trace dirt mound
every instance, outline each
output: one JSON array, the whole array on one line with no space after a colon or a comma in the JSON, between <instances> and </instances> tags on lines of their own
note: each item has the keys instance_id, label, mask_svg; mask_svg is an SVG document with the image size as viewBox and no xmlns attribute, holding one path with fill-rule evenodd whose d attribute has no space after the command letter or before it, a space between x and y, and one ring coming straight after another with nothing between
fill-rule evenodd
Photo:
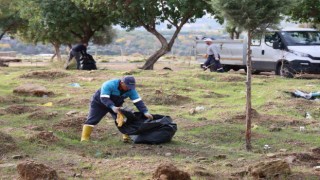
<instances>
[{"instance_id":1,"label":"dirt mound","mask_svg":"<svg viewBox=\"0 0 320 180\"><path fill-rule=\"evenodd\" d=\"M67 99L62 99L56 102L55 104L59 105L60 106L66 106L79 107L83 107L83 105L88 105L90 102L90 98L85 98L76 100L71 98L65 98Z\"/></svg>"},{"instance_id":2,"label":"dirt mound","mask_svg":"<svg viewBox=\"0 0 320 180\"><path fill-rule=\"evenodd\" d=\"M26 102L26 100L18 97L16 96L11 95L7 96L4 96L6 97L0 96L0 103L19 103Z\"/></svg>"},{"instance_id":3,"label":"dirt mound","mask_svg":"<svg viewBox=\"0 0 320 180\"><path fill-rule=\"evenodd\" d=\"M201 74L203 73L194 75L194 77L204 80L213 80L218 76L214 75L216 74L210 73Z\"/></svg>"},{"instance_id":4,"label":"dirt mound","mask_svg":"<svg viewBox=\"0 0 320 180\"><path fill-rule=\"evenodd\" d=\"M293 119L289 117L285 116L277 115L271 115L259 113L255 110L253 108L252 113L252 122L257 123L255 124L270 126L270 125L274 125L278 127L287 126L302 126L307 124L307 122L300 120ZM237 115L236 115L232 117L225 120L225 122L234 123L241 123L245 122L246 117L245 113Z\"/></svg>"},{"instance_id":5,"label":"dirt mound","mask_svg":"<svg viewBox=\"0 0 320 180\"><path fill-rule=\"evenodd\" d=\"M30 112L34 112L35 110L39 110L39 108L32 107L23 105L12 105L8 107L4 110L8 113L11 114L22 114Z\"/></svg>"},{"instance_id":6,"label":"dirt mound","mask_svg":"<svg viewBox=\"0 0 320 180\"><path fill-rule=\"evenodd\" d=\"M31 180L42 179L53 180L57 180L59 179L58 175L56 171L50 167L44 164L37 163L29 161L25 161L27 162L23 162L17 165L17 170L19 175L22 180Z\"/></svg>"},{"instance_id":7,"label":"dirt mound","mask_svg":"<svg viewBox=\"0 0 320 180\"><path fill-rule=\"evenodd\" d=\"M50 112L50 113L43 111L36 111L32 113L28 116L29 119L42 120L49 120L57 116L59 114L56 112Z\"/></svg>"},{"instance_id":8,"label":"dirt mound","mask_svg":"<svg viewBox=\"0 0 320 180\"><path fill-rule=\"evenodd\" d=\"M238 76L228 75L230 76L225 76L220 78L220 81L227 82L243 82L247 79L246 78L242 76Z\"/></svg>"},{"instance_id":9,"label":"dirt mound","mask_svg":"<svg viewBox=\"0 0 320 180\"><path fill-rule=\"evenodd\" d=\"M59 139L52 133L54 132L50 132L42 131L41 132L30 138L30 142L36 142L44 144L57 142Z\"/></svg>"},{"instance_id":10,"label":"dirt mound","mask_svg":"<svg viewBox=\"0 0 320 180\"><path fill-rule=\"evenodd\" d=\"M66 72L56 71L34 71L36 72L32 72L25 74L24 74L19 77L24 78L31 78L40 79L38 78L45 79L53 79L65 77L69 75L70 74L64 73Z\"/></svg>"},{"instance_id":11,"label":"dirt mound","mask_svg":"<svg viewBox=\"0 0 320 180\"><path fill-rule=\"evenodd\" d=\"M39 85L33 84L24 84L14 89L13 92L14 93L21 95L25 95L41 97L45 95L47 96L51 96L55 94L53 92L48 90L44 87Z\"/></svg>"},{"instance_id":12,"label":"dirt mound","mask_svg":"<svg viewBox=\"0 0 320 180\"><path fill-rule=\"evenodd\" d=\"M0 132L0 157L4 154L8 152L10 152L15 149L16 149L16 145L14 140L10 135Z\"/></svg>"},{"instance_id":13,"label":"dirt mound","mask_svg":"<svg viewBox=\"0 0 320 180\"><path fill-rule=\"evenodd\" d=\"M65 119L54 125L53 126L54 129L59 130L65 132L72 131L77 132L81 132L82 130L82 126L85 121L86 121L86 117L84 116L78 116L76 117L72 117Z\"/></svg>"},{"instance_id":14,"label":"dirt mound","mask_svg":"<svg viewBox=\"0 0 320 180\"><path fill-rule=\"evenodd\" d=\"M276 161L262 162L252 166L249 166L248 170L251 176L253 176L254 179L266 178L267 179L275 179L273 178L279 179L283 179L280 177L284 177L291 173L291 170L289 165L286 161L282 160L274 160Z\"/></svg>"},{"instance_id":15,"label":"dirt mound","mask_svg":"<svg viewBox=\"0 0 320 180\"><path fill-rule=\"evenodd\" d=\"M191 99L190 98L176 94L167 94L165 93L161 90L157 90L153 93L155 94L147 95L144 96L145 101L151 104L160 105L179 105L187 102Z\"/></svg>"},{"instance_id":16,"label":"dirt mound","mask_svg":"<svg viewBox=\"0 0 320 180\"><path fill-rule=\"evenodd\" d=\"M230 95L225 95L221 94L211 91L206 90L202 95L203 98L220 98L227 97Z\"/></svg>"},{"instance_id":17,"label":"dirt mound","mask_svg":"<svg viewBox=\"0 0 320 180\"><path fill-rule=\"evenodd\" d=\"M189 173L185 172L180 170L172 164L168 163L164 163L166 164L160 164L156 170L153 174L153 179L156 180L191 180Z\"/></svg>"}]
</instances>

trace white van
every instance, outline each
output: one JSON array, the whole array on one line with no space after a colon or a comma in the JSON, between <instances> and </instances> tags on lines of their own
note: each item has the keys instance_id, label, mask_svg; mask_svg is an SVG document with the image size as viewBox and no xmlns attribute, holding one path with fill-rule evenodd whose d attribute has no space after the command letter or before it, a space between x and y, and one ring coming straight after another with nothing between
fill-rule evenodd
<instances>
[{"instance_id":1,"label":"white van","mask_svg":"<svg viewBox=\"0 0 320 180\"><path fill-rule=\"evenodd\" d=\"M253 37L251 42L252 56L252 73L268 72L275 71L275 74L287 77L292 77L298 73L309 73L320 74L320 32L314 29L298 28L293 29L284 29L277 31L268 31L263 34L257 35ZM213 43L216 44L220 51L221 63L226 71L232 69L236 71L240 69L246 69L247 42L247 38L234 40L214 40ZM198 61L203 63L206 60L202 57L206 52L207 45L201 40L196 40L195 52L196 58Z\"/></svg>"}]
</instances>

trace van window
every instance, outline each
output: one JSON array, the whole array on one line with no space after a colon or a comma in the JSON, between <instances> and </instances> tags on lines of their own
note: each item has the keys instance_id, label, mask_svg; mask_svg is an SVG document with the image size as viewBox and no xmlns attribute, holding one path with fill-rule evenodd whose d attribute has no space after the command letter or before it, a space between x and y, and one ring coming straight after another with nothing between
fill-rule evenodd
<instances>
[{"instance_id":1,"label":"van window","mask_svg":"<svg viewBox=\"0 0 320 180\"><path fill-rule=\"evenodd\" d=\"M274 32L267 32L265 35L265 40L264 40L266 45L271 47L273 46L273 42L281 41L280 40L280 38L278 34Z\"/></svg>"},{"instance_id":2,"label":"van window","mask_svg":"<svg viewBox=\"0 0 320 180\"><path fill-rule=\"evenodd\" d=\"M251 40L251 46L260 46L261 44L261 33L257 33L259 34L253 34Z\"/></svg>"},{"instance_id":3,"label":"van window","mask_svg":"<svg viewBox=\"0 0 320 180\"><path fill-rule=\"evenodd\" d=\"M289 46L297 46L314 45L320 45L320 32L314 31L284 31L280 33L284 36L284 37Z\"/></svg>"}]
</instances>

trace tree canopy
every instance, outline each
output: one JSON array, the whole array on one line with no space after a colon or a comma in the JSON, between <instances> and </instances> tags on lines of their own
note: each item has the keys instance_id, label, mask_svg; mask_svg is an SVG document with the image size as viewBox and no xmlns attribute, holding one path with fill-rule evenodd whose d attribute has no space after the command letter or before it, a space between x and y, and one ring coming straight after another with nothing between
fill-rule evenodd
<instances>
[{"instance_id":1,"label":"tree canopy","mask_svg":"<svg viewBox=\"0 0 320 180\"><path fill-rule=\"evenodd\" d=\"M289 17L290 16L292 20L297 21L301 23L308 23L319 24L320 22L320 1L318 0L297 0L293 1L292 5L288 12Z\"/></svg>"},{"instance_id":2,"label":"tree canopy","mask_svg":"<svg viewBox=\"0 0 320 180\"><path fill-rule=\"evenodd\" d=\"M2 38L6 33L11 35L17 32L19 28L23 28L25 25L26 21L21 18L20 19L20 14L17 8L16 7L16 3L19 1L13 0L1 0L0 3L0 41Z\"/></svg>"},{"instance_id":3,"label":"tree canopy","mask_svg":"<svg viewBox=\"0 0 320 180\"><path fill-rule=\"evenodd\" d=\"M135 0L137 1L129 0L87 0L84 2L88 8L104 7L108 7L113 18L117 19L117 24L126 29L131 30L138 27L143 27L143 28L157 37L161 44L161 48L148 58L147 62L141 69L153 69L153 66L160 57L168 52L170 52L175 40L182 28L187 23L191 23L195 22L197 18L201 18L207 13L215 13L210 5L210 1L206 0L182 0L184 1L176 0ZM166 37L160 33L156 26L162 23L167 23L167 29L175 28L174 34L170 37ZM83 0L73 0L78 2Z\"/></svg>"}]
</instances>

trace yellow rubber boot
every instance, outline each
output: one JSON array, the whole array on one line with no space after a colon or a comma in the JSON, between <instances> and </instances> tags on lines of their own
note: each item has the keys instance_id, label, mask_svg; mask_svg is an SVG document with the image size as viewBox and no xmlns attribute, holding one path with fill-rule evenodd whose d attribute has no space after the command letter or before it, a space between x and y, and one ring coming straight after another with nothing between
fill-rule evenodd
<instances>
[{"instance_id":1,"label":"yellow rubber boot","mask_svg":"<svg viewBox=\"0 0 320 180\"><path fill-rule=\"evenodd\" d=\"M90 136L93 129L94 125L83 125L83 128L81 137L81 141L89 141Z\"/></svg>"},{"instance_id":2,"label":"yellow rubber boot","mask_svg":"<svg viewBox=\"0 0 320 180\"><path fill-rule=\"evenodd\" d=\"M129 135L125 134L123 134L123 142L126 143L130 142L131 139L130 139Z\"/></svg>"}]
</instances>

